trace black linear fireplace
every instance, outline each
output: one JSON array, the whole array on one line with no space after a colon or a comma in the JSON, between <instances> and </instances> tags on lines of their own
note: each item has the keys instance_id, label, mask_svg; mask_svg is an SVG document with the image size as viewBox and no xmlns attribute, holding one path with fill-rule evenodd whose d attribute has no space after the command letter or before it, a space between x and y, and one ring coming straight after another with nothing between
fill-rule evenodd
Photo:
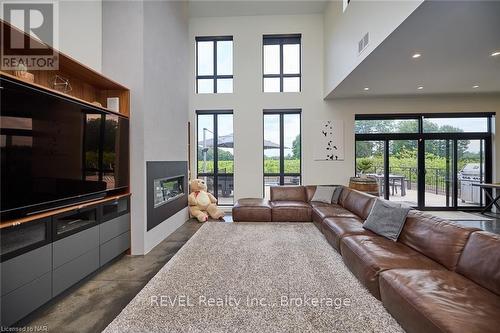
<instances>
[{"instance_id":1,"label":"black linear fireplace","mask_svg":"<svg viewBox=\"0 0 500 333\"><path fill-rule=\"evenodd\" d=\"M146 163L147 169L147 230L150 230L187 206L188 189L187 178L187 161L149 161Z\"/></svg>"}]
</instances>

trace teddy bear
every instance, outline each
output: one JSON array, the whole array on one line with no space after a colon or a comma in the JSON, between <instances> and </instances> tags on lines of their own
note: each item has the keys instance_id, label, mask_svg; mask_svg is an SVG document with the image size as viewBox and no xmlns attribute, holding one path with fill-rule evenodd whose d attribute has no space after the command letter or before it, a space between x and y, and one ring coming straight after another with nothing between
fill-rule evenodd
<instances>
[{"instance_id":1,"label":"teddy bear","mask_svg":"<svg viewBox=\"0 0 500 333\"><path fill-rule=\"evenodd\" d=\"M214 219L223 219L225 213L217 207L217 200L211 193L207 192L207 186L204 180L200 179L194 179L189 182L190 192L189 197L188 195L189 210L191 217L197 218L199 222L205 222L208 220L209 216Z\"/></svg>"}]
</instances>

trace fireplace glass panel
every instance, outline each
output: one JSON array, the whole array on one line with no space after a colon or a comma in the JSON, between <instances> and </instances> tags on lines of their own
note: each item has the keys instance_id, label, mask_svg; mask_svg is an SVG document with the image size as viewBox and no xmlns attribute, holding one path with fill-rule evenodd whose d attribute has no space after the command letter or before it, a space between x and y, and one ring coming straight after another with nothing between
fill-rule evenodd
<instances>
[{"instance_id":1,"label":"fireplace glass panel","mask_svg":"<svg viewBox=\"0 0 500 333\"><path fill-rule=\"evenodd\" d=\"M184 181L184 176L175 177L158 179L154 179L154 207L156 208L181 196L184 195L184 191L183 187Z\"/></svg>"}]
</instances>

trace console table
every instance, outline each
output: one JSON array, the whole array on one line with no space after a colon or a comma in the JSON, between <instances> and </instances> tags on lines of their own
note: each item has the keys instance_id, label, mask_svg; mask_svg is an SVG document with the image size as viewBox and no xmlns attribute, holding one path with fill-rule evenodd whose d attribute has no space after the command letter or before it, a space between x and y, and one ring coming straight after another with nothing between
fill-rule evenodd
<instances>
[{"instance_id":1,"label":"console table","mask_svg":"<svg viewBox=\"0 0 500 333\"><path fill-rule=\"evenodd\" d=\"M493 184L495 183L473 183L472 186L476 186L483 190L483 193L484 191L486 197L492 201L481 211L481 214L486 215L486 212L493 207L493 204L500 212L500 205L498 202L500 199L500 191L496 191L500 189L500 185L499 183ZM490 194L488 190L494 190L495 192L495 197L494 197ZM498 215L500 214L496 214L494 215Z\"/></svg>"}]
</instances>

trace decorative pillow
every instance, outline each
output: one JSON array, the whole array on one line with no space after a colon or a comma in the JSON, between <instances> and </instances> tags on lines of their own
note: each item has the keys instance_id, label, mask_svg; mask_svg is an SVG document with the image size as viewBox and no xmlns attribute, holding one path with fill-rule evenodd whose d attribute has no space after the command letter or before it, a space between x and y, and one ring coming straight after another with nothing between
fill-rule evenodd
<instances>
[{"instance_id":1,"label":"decorative pillow","mask_svg":"<svg viewBox=\"0 0 500 333\"><path fill-rule=\"evenodd\" d=\"M331 203L334 204L338 204L340 197L341 194L343 189L343 186L336 186L332 198Z\"/></svg>"},{"instance_id":2,"label":"decorative pillow","mask_svg":"<svg viewBox=\"0 0 500 333\"><path fill-rule=\"evenodd\" d=\"M332 198L336 187L330 186L317 186L314 194L311 200L312 201L327 203L329 204L332 203Z\"/></svg>"},{"instance_id":3,"label":"decorative pillow","mask_svg":"<svg viewBox=\"0 0 500 333\"><path fill-rule=\"evenodd\" d=\"M400 204L401 203L394 203L386 200L382 200L377 198L367 219L364 223L362 227L380 235L396 242L405 224L407 215L411 208Z\"/></svg>"}]
</instances>

